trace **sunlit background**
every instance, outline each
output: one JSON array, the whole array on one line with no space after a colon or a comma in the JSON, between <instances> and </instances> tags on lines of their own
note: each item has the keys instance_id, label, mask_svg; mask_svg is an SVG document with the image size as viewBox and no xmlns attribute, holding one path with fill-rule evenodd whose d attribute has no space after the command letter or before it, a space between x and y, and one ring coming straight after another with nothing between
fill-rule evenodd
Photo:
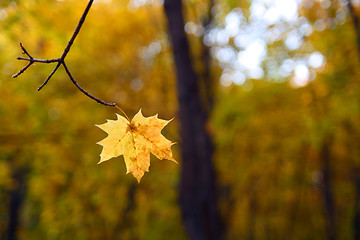
<instances>
[{"instance_id":1,"label":"sunlit background","mask_svg":"<svg viewBox=\"0 0 360 240\"><path fill-rule=\"evenodd\" d=\"M219 194L219 206L224 226L224 239L357 239L360 235L360 107L360 53L353 17L360 17L360 0L351 1L355 15L350 14L347 0L183 0L183 6L186 31L196 72L201 79L209 66L212 96L214 103L208 128L215 145L214 163ZM27 64L15 59L21 55L20 41L34 58L48 59L60 57L86 5L86 0L0 0L0 239L170 239L187 239L182 223L178 199L181 163L179 146L174 146L173 150L179 165L152 157L150 172L146 173L140 185L126 171L122 156L97 166L101 149L96 143L107 135L93 125L103 123L108 119L115 119L115 109L98 104L78 91L68 78L64 70L60 69L40 92L36 90L53 70L54 64L34 64L16 79L10 77ZM96 0L67 58L67 64L74 77L84 89L104 101L115 102L131 116L141 108L145 116L158 114L163 119L176 118L162 133L169 139L181 143L177 118L178 108L174 63L162 0ZM10 225L16 227L16 238L10 238ZM9 223L13 215L18 214L18 221ZM209 65L204 64L208 56Z\"/></svg>"}]
</instances>

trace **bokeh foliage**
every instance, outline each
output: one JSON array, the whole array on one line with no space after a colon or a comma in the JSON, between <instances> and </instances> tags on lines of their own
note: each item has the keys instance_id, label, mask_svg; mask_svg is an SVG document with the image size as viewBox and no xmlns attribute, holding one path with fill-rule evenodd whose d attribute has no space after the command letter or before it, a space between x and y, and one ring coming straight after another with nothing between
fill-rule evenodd
<instances>
[{"instance_id":1,"label":"bokeh foliage","mask_svg":"<svg viewBox=\"0 0 360 240\"><path fill-rule=\"evenodd\" d=\"M153 160L151 169L152 173L147 175L147 181L139 185L129 175L125 175L126 170L122 159L98 165L101 146L95 144L107 135L93 125L115 118L115 109L100 105L81 94L70 82L63 70L59 70L42 91L37 93L36 89L52 70L54 65L35 64L18 78L12 80L11 75L23 66L24 62L14 61L22 53L17 43L22 42L32 56L45 59L59 57L73 31L86 3L82 1L27 1L2 5L9 15L1 23L1 56L0 101L1 129L0 162L1 188L0 238L5 237L9 216L9 207L12 192L18 189L18 184L23 184L26 190L21 208L20 239L151 239L155 236L174 234L175 238L184 239L176 199L178 165ZM119 3L110 4L96 3L89 16L67 59L68 65L78 83L95 96L107 101L116 102L131 116L142 107L145 117L158 112L161 118L170 119L175 115L176 107L171 55L168 51L164 20L160 6L136 12L129 12L126 5ZM167 136L178 142L175 122L164 131ZM152 18L153 24L143 24ZM158 48L149 50L149 45ZM19 173L24 179L18 179ZM142 54L146 49L148 55Z\"/></svg>"},{"instance_id":2,"label":"bokeh foliage","mask_svg":"<svg viewBox=\"0 0 360 240\"><path fill-rule=\"evenodd\" d=\"M40 93L35 90L53 69L53 65L35 64L17 79L10 77L26 63L15 60L22 53L17 43L21 42L35 58L59 58L80 16L87 1L26 0L22 1L1 1L0 7L0 238L6 238L9 218L9 205L15 193L20 193L21 200L18 239L169 239L186 239L182 225L177 197L180 165L152 160L151 170L138 185L132 177L127 175L122 158L97 165L101 146L94 144L106 135L93 125L115 118L114 108L101 106L80 93L72 84L63 70L59 70ZM295 88L289 82L291 76L275 83L273 78L249 79L241 86L234 85L224 86L217 83L222 73L221 64L214 57L211 62L211 73L215 81L216 94L214 110L208 128L214 138L216 153L214 159L217 175L220 204L227 239L325 239L327 219L324 200L324 143L329 145L331 180L337 234L339 239L352 239L354 232L353 221L355 214L356 180L360 174L359 117L359 89L360 69L353 24L349 16L343 24L331 25L304 38L304 47L286 54L295 58L309 49L319 51L326 57L326 64L316 71L316 78L301 88ZM145 117L159 112L160 118L169 119L176 115L177 108L173 61L166 29L166 21L161 4L156 2L137 7L134 1L96 1L67 59L67 64L80 85L92 94L104 100L117 103L131 116L142 107ZM338 5L323 9L318 0L309 9L305 5L298 11L314 25L319 18L331 21L337 11ZM247 17L251 1L217 1L214 26L222 24L227 13L239 6ZM200 23L208 12L207 1L184 1L186 21ZM201 37L188 34L197 73L203 72L201 61ZM263 61L266 67L285 52L280 39L267 47L271 56ZM176 118L165 130L164 135L173 141L181 142L177 133L178 125ZM174 146L175 156L179 159L178 148ZM252 88L245 87L251 82Z\"/></svg>"}]
</instances>

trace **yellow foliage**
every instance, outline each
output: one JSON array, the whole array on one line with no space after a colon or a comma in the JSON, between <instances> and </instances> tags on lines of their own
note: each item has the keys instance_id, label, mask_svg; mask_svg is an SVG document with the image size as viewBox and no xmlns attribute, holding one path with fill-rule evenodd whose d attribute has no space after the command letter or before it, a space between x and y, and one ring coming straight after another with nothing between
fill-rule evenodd
<instances>
[{"instance_id":1,"label":"yellow foliage","mask_svg":"<svg viewBox=\"0 0 360 240\"><path fill-rule=\"evenodd\" d=\"M100 155L101 158L99 164L114 157L122 156L123 154L128 174L130 171L139 183L145 172L149 172L150 162L150 152L152 153L161 160L166 159L176 162L172 155L171 147L173 143L165 138L161 133L161 131L171 120L167 121L158 118L157 115L147 118L143 116L141 110L139 111L130 122L125 118L117 114L117 120L106 120L108 122L97 126L108 133L108 137L97 143L103 146L103 149Z\"/></svg>"}]
</instances>

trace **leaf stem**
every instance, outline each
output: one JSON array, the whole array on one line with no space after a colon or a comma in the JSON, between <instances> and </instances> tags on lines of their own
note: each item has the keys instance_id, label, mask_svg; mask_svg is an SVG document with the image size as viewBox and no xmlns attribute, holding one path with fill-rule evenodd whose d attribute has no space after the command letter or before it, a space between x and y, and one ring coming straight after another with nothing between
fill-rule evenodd
<instances>
[{"instance_id":1,"label":"leaf stem","mask_svg":"<svg viewBox=\"0 0 360 240\"><path fill-rule=\"evenodd\" d=\"M125 116L129 122L130 125L131 122L128 116L127 115L119 106L116 105L112 106L120 110Z\"/></svg>"}]
</instances>

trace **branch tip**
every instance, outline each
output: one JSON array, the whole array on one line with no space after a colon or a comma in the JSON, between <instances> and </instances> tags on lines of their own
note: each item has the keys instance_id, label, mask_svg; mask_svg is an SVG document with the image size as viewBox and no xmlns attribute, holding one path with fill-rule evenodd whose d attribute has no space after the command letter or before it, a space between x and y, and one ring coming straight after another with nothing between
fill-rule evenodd
<instances>
[{"instance_id":1,"label":"branch tip","mask_svg":"<svg viewBox=\"0 0 360 240\"><path fill-rule=\"evenodd\" d=\"M55 68L45 80L37 90L39 91L47 84L50 79L61 65L63 65L68 76L75 86L84 94L88 97L103 105L107 106L116 107L116 103L108 103L101 100L93 96L80 87L71 74L69 70L64 61L70 49L82 26L94 0L89 0L89 1L78 23L72 36L64 50L60 58L54 59L36 59L31 56L25 48L21 42L19 43L24 55L25 53L29 58L18 57L17 60L23 60L28 61L28 64L17 73L11 77L15 78L21 74L29 67L35 62L44 63L49 63L58 62Z\"/></svg>"},{"instance_id":2,"label":"branch tip","mask_svg":"<svg viewBox=\"0 0 360 240\"><path fill-rule=\"evenodd\" d=\"M33 58L27 51L24 47L22 43L20 41L20 47L22 48L23 52L23 54L26 54L30 59L34 59Z\"/></svg>"},{"instance_id":3,"label":"branch tip","mask_svg":"<svg viewBox=\"0 0 360 240\"><path fill-rule=\"evenodd\" d=\"M26 66L17 73L11 76L14 78L18 77L18 76L24 72L27 68L31 66L33 62L30 61Z\"/></svg>"}]
</instances>

